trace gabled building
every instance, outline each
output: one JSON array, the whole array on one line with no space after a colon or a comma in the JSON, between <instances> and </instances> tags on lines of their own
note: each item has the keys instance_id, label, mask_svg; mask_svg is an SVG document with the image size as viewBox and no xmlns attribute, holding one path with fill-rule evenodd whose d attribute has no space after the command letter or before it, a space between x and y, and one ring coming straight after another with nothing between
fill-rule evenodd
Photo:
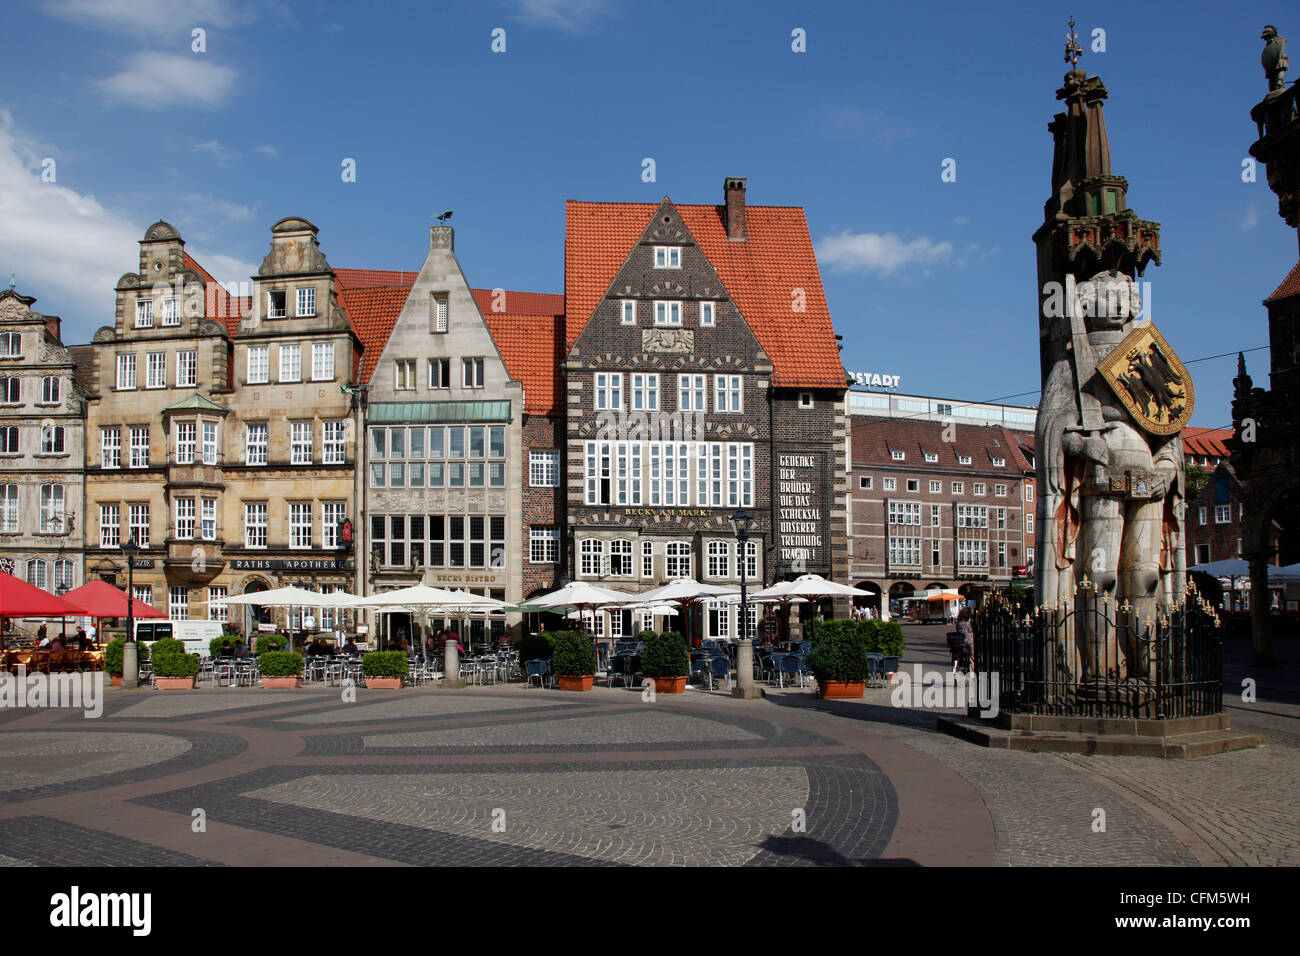
<instances>
[{"instance_id":1,"label":"gabled building","mask_svg":"<svg viewBox=\"0 0 1300 956\"><path fill-rule=\"evenodd\" d=\"M84 452L84 396L74 381L74 359L60 339L60 317L43 315L30 307L37 301L10 288L0 291L0 569L56 594L83 584L82 541L85 530L82 463Z\"/></svg>"},{"instance_id":2,"label":"gabled building","mask_svg":"<svg viewBox=\"0 0 1300 956\"><path fill-rule=\"evenodd\" d=\"M680 576L721 584L757 583L810 572L841 580L847 577L845 537L845 378L803 210L797 207L747 207L745 179L728 178L721 205L678 205L666 196L659 204L569 202L566 208L564 385L565 389L568 528L576 578L631 591L648 590ZM700 624L709 637L739 634L733 608L717 604ZM741 508L755 518L747 548L741 554L730 519ZM615 615L613 638L647 624Z\"/></svg>"}]
</instances>

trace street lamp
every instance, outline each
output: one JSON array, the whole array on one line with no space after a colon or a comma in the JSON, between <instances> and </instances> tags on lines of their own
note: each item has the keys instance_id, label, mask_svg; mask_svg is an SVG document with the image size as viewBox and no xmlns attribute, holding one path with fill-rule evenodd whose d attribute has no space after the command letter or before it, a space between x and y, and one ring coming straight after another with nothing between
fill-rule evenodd
<instances>
[{"instance_id":1,"label":"street lamp","mask_svg":"<svg viewBox=\"0 0 1300 956\"><path fill-rule=\"evenodd\" d=\"M737 680L732 689L732 697L747 699L759 696L759 692L753 685L753 645L748 632L748 609L746 572L747 546L750 530L754 520L752 515L740 509L730 519L734 533L739 544L738 553L740 566L741 604L740 638L737 650Z\"/></svg>"},{"instance_id":2,"label":"street lamp","mask_svg":"<svg viewBox=\"0 0 1300 956\"><path fill-rule=\"evenodd\" d=\"M127 602L127 630L123 652L123 672L122 687L128 689L135 689L138 685L138 662L137 649L134 637L133 590L133 577L134 559L140 548L132 535L121 547L127 565L128 575Z\"/></svg>"}]
</instances>

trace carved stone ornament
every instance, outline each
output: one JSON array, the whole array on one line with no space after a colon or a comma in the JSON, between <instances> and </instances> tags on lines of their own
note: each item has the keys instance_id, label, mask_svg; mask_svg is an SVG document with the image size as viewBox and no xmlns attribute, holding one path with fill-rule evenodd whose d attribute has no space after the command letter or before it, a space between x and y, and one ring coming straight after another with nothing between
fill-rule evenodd
<instances>
[{"instance_id":1,"label":"carved stone ornament","mask_svg":"<svg viewBox=\"0 0 1300 956\"><path fill-rule=\"evenodd\" d=\"M29 313L29 309L23 304L15 299L9 298L0 304L0 320L7 321L13 321L26 318Z\"/></svg>"},{"instance_id":2,"label":"carved stone ornament","mask_svg":"<svg viewBox=\"0 0 1300 956\"><path fill-rule=\"evenodd\" d=\"M694 351L693 330L665 328L644 329L642 334L643 342L642 347L644 352L677 353L690 353Z\"/></svg>"}]
</instances>

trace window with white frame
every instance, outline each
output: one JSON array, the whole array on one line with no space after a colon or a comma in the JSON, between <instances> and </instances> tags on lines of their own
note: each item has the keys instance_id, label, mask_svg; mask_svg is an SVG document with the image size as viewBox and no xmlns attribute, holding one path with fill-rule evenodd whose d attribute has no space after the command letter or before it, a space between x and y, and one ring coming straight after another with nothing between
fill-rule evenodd
<instances>
[{"instance_id":1,"label":"window with white frame","mask_svg":"<svg viewBox=\"0 0 1300 956\"><path fill-rule=\"evenodd\" d=\"M120 546L120 533L121 529L120 518L120 507L116 504L101 504L99 510L100 548L116 548Z\"/></svg>"},{"instance_id":2,"label":"window with white frame","mask_svg":"<svg viewBox=\"0 0 1300 956\"><path fill-rule=\"evenodd\" d=\"M153 328L153 302L151 298L142 297L136 299L135 308L135 328Z\"/></svg>"},{"instance_id":3,"label":"window with white frame","mask_svg":"<svg viewBox=\"0 0 1300 956\"><path fill-rule=\"evenodd\" d=\"M1034 530L1035 517L1033 512L1026 512L1024 516L1024 528L1026 533L1032 534Z\"/></svg>"},{"instance_id":4,"label":"window with white frame","mask_svg":"<svg viewBox=\"0 0 1300 956\"><path fill-rule=\"evenodd\" d=\"M136 584L133 589L134 593L134 600L143 603L153 605L153 593L151 585L140 585Z\"/></svg>"},{"instance_id":5,"label":"window with white frame","mask_svg":"<svg viewBox=\"0 0 1300 956\"><path fill-rule=\"evenodd\" d=\"M707 543L706 553L708 576L714 579L731 577L731 551L730 542L713 540Z\"/></svg>"},{"instance_id":6,"label":"window with white frame","mask_svg":"<svg viewBox=\"0 0 1300 956\"><path fill-rule=\"evenodd\" d=\"M890 500L887 504L888 523L892 525L921 525L920 502L914 502Z\"/></svg>"},{"instance_id":7,"label":"window with white frame","mask_svg":"<svg viewBox=\"0 0 1300 956\"><path fill-rule=\"evenodd\" d=\"M617 410L622 408L622 373L605 373L595 373L595 409L600 410Z\"/></svg>"},{"instance_id":8,"label":"window with white frame","mask_svg":"<svg viewBox=\"0 0 1300 956\"><path fill-rule=\"evenodd\" d=\"M906 490L909 492L919 492L919 479L908 479L906 482Z\"/></svg>"},{"instance_id":9,"label":"window with white frame","mask_svg":"<svg viewBox=\"0 0 1300 956\"><path fill-rule=\"evenodd\" d=\"M941 525L941 507L938 505L931 505L931 526L938 529Z\"/></svg>"},{"instance_id":10,"label":"window with white frame","mask_svg":"<svg viewBox=\"0 0 1300 956\"><path fill-rule=\"evenodd\" d=\"M10 404L17 404L21 402L21 379L15 375L0 379L0 401Z\"/></svg>"},{"instance_id":11,"label":"window with white frame","mask_svg":"<svg viewBox=\"0 0 1300 956\"><path fill-rule=\"evenodd\" d=\"M958 548L958 567L988 567L988 542L983 540L964 538L959 538L957 542Z\"/></svg>"},{"instance_id":12,"label":"window with white frame","mask_svg":"<svg viewBox=\"0 0 1300 956\"><path fill-rule=\"evenodd\" d=\"M312 542L312 508L310 502L289 502L289 515L290 549L310 549Z\"/></svg>"},{"instance_id":13,"label":"window with white frame","mask_svg":"<svg viewBox=\"0 0 1300 956\"><path fill-rule=\"evenodd\" d=\"M18 484L11 484L0 485L0 532L12 533L19 531Z\"/></svg>"},{"instance_id":14,"label":"window with white frame","mask_svg":"<svg viewBox=\"0 0 1300 956\"><path fill-rule=\"evenodd\" d=\"M181 350L176 353L176 382L178 387L197 387L197 350Z\"/></svg>"},{"instance_id":15,"label":"window with white frame","mask_svg":"<svg viewBox=\"0 0 1300 956\"><path fill-rule=\"evenodd\" d=\"M657 411L659 407L659 375L655 373L633 373L631 377L631 411Z\"/></svg>"},{"instance_id":16,"label":"window with white frame","mask_svg":"<svg viewBox=\"0 0 1300 956\"><path fill-rule=\"evenodd\" d=\"M559 487L559 465L560 453L556 451L530 451L529 464L530 486L535 487Z\"/></svg>"},{"instance_id":17,"label":"window with white frame","mask_svg":"<svg viewBox=\"0 0 1300 956\"><path fill-rule=\"evenodd\" d=\"M451 388L450 369L450 358L429 358L427 362L428 384L429 389L447 389Z\"/></svg>"},{"instance_id":18,"label":"window with white frame","mask_svg":"<svg viewBox=\"0 0 1300 956\"><path fill-rule=\"evenodd\" d=\"M176 422L176 464L193 464L194 460L196 444L196 423L191 421Z\"/></svg>"},{"instance_id":19,"label":"window with white frame","mask_svg":"<svg viewBox=\"0 0 1300 956\"><path fill-rule=\"evenodd\" d=\"M560 534L558 528L530 528L530 563L539 564L556 564L559 560L559 552Z\"/></svg>"},{"instance_id":20,"label":"window with white frame","mask_svg":"<svg viewBox=\"0 0 1300 956\"><path fill-rule=\"evenodd\" d=\"M738 413L743 411L743 378L739 375L714 375L715 407L716 412Z\"/></svg>"},{"instance_id":21,"label":"window with white frame","mask_svg":"<svg viewBox=\"0 0 1300 956\"><path fill-rule=\"evenodd\" d=\"M746 542L745 549L745 580L761 581L761 571L759 563L759 545L757 541L751 539Z\"/></svg>"},{"instance_id":22,"label":"window with white frame","mask_svg":"<svg viewBox=\"0 0 1300 956\"><path fill-rule=\"evenodd\" d=\"M281 345L279 349L279 381L283 383L301 382L301 345Z\"/></svg>"},{"instance_id":23,"label":"window with white frame","mask_svg":"<svg viewBox=\"0 0 1300 956\"><path fill-rule=\"evenodd\" d=\"M997 544L997 568L1006 568L1006 543L1000 540Z\"/></svg>"},{"instance_id":24,"label":"window with white frame","mask_svg":"<svg viewBox=\"0 0 1300 956\"><path fill-rule=\"evenodd\" d=\"M649 447L650 506L687 506L690 502L689 477L689 465L690 445L686 443L662 442L650 442Z\"/></svg>"},{"instance_id":25,"label":"window with white frame","mask_svg":"<svg viewBox=\"0 0 1300 956\"><path fill-rule=\"evenodd\" d=\"M605 573L604 550L604 543L601 539L588 538L581 541L579 546L580 558L580 573L584 576L601 576Z\"/></svg>"},{"instance_id":26,"label":"window with white frame","mask_svg":"<svg viewBox=\"0 0 1300 956\"><path fill-rule=\"evenodd\" d=\"M462 358L462 387L467 388L484 388L484 358Z\"/></svg>"},{"instance_id":27,"label":"window with white frame","mask_svg":"<svg viewBox=\"0 0 1300 956\"><path fill-rule=\"evenodd\" d=\"M313 426L312 421L295 421L290 423L291 441L291 464L312 464Z\"/></svg>"},{"instance_id":28,"label":"window with white frame","mask_svg":"<svg viewBox=\"0 0 1300 956\"><path fill-rule=\"evenodd\" d=\"M286 304L287 292L282 290L268 292L267 301L267 314L268 318L285 318L287 313Z\"/></svg>"},{"instance_id":29,"label":"window with white frame","mask_svg":"<svg viewBox=\"0 0 1300 956\"><path fill-rule=\"evenodd\" d=\"M958 459L960 464L966 464L968 465L972 463L972 457L969 455L958 454Z\"/></svg>"},{"instance_id":30,"label":"window with white frame","mask_svg":"<svg viewBox=\"0 0 1300 956\"><path fill-rule=\"evenodd\" d=\"M110 428L101 428L101 467L105 469L119 469L121 465L121 429L115 426Z\"/></svg>"},{"instance_id":31,"label":"window with white frame","mask_svg":"<svg viewBox=\"0 0 1300 956\"><path fill-rule=\"evenodd\" d=\"M1024 499L1027 502L1032 502L1034 499L1034 486L1031 484L1025 484Z\"/></svg>"},{"instance_id":32,"label":"window with white frame","mask_svg":"<svg viewBox=\"0 0 1300 956\"><path fill-rule=\"evenodd\" d=\"M394 386L396 390L414 390L416 386L416 359L397 359L394 364L395 371Z\"/></svg>"},{"instance_id":33,"label":"window with white frame","mask_svg":"<svg viewBox=\"0 0 1300 956\"><path fill-rule=\"evenodd\" d=\"M938 463L938 454L934 452L923 452L924 461L928 463Z\"/></svg>"},{"instance_id":34,"label":"window with white frame","mask_svg":"<svg viewBox=\"0 0 1300 956\"><path fill-rule=\"evenodd\" d=\"M244 522L245 528L245 548L266 549L267 542L268 505L264 502L246 502L244 506L245 516Z\"/></svg>"},{"instance_id":35,"label":"window with white frame","mask_svg":"<svg viewBox=\"0 0 1300 956\"><path fill-rule=\"evenodd\" d=\"M249 465L267 465L268 441L268 423L245 423L245 463Z\"/></svg>"},{"instance_id":36,"label":"window with white frame","mask_svg":"<svg viewBox=\"0 0 1300 956\"><path fill-rule=\"evenodd\" d=\"M208 620L223 622L228 621L228 608L227 604L228 590L227 586L210 586L207 591L208 601Z\"/></svg>"},{"instance_id":37,"label":"window with white frame","mask_svg":"<svg viewBox=\"0 0 1300 956\"><path fill-rule=\"evenodd\" d=\"M183 586L169 586L169 619L175 621L189 619L189 589Z\"/></svg>"},{"instance_id":38,"label":"window with white frame","mask_svg":"<svg viewBox=\"0 0 1300 956\"><path fill-rule=\"evenodd\" d=\"M964 494L964 482L952 482L951 489L951 493L955 495Z\"/></svg>"},{"instance_id":39,"label":"window with white frame","mask_svg":"<svg viewBox=\"0 0 1300 956\"><path fill-rule=\"evenodd\" d=\"M205 465L216 465L218 458L218 423L210 421L202 421L200 424L202 436L202 460Z\"/></svg>"},{"instance_id":40,"label":"window with white frame","mask_svg":"<svg viewBox=\"0 0 1300 956\"><path fill-rule=\"evenodd\" d=\"M269 346L249 346L247 354L247 380L249 384L261 384L269 382Z\"/></svg>"},{"instance_id":41,"label":"window with white frame","mask_svg":"<svg viewBox=\"0 0 1300 956\"><path fill-rule=\"evenodd\" d=\"M1231 512L1231 504L1221 504L1215 505L1214 520L1215 524L1230 523L1232 519Z\"/></svg>"},{"instance_id":42,"label":"window with white frame","mask_svg":"<svg viewBox=\"0 0 1300 956\"><path fill-rule=\"evenodd\" d=\"M995 508L996 520L996 528L999 530L1005 530L1007 526L1006 519L1006 508Z\"/></svg>"},{"instance_id":43,"label":"window with white frame","mask_svg":"<svg viewBox=\"0 0 1300 956\"><path fill-rule=\"evenodd\" d=\"M348 424L347 420L323 421L322 456L322 463L327 464L344 464L346 459L346 433Z\"/></svg>"},{"instance_id":44,"label":"window with white frame","mask_svg":"<svg viewBox=\"0 0 1300 956\"><path fill-rule=\"evenodd\" d=\"M174 529L176 537L180 539L191 539L195 537L196 521L196 500L192 497L179 497L174 499L175 521Z\"/></svg>"},{"instance_id":45,"label":"window with white frame","mask_svg":"<svg viewBox=\"0 0 1300 956\"><path fill-rule=\"evenodd\" d=\"M0 454L12 454L17 455L20 451L20 435L19 426L15 425L8 425L6 426L0 426Z\"/></svg>"},{"instance_id":46,"label":"window with white frame","mask_svg":"<svg viewBox=\"0 0 1300 956\"><path fill-rule=\"evenodd\" d=\"M1199 523L1202 527L1207 524L1208 512L1208 508L1203 506L1198 508L1198 515Z\"/></svg>"},{"instance_id":47,"label":"window with white frame","mask_svg":"<svg viewBox=\"0 0 1300 956\"><path fill-rule=\"evenodd\" d=\"M993 457L992 462L994 467L1005 467L1005 458L999 457Z\"/></svg>"},{"instance_id":48,"label":"window with white frame","mask_svg":"<svg viewBox=\"0 0 1300 956\"><path fill-rule=\"evenodd\" d=\"M707 391L706 376L702 374L683 374L678 376L678 394L679 410L684 411L706 411Z\"/></svg>"},{"instance_id":49,"label":"window with white frame","mask_svg":"<svg viewBox=\"0 0 1300 956\"><path fill-rule=\"evenodd\" d=\"M70 559L59 559L54 562L54 588L56 593L61 589L71 590L75 584L75 562Z\"/></svg>"},{"instance_id":50,"label":"window with white frame","mask_svg":"<svg viewBox=\"0 0 1300 956\"><path fill-rule=\"evenodd\" d=\"M326 501L321 503L322 523L322 547L328 549L337 549L341 543L341 529L346 513L346 501Z\"/></svg>"},{"instance_id":51,"label":"window with white frame","mask_svg":"<svg viewBox=\"0 0 1300 956\"><path fill-rule=\"evenodd\" d=\"M65 427L60 425L44 425L41 429L41 454L50 455L64 453Z\"/></svg>"},{"instance_id":52,"label":"window with white frame","mask_svg":"<svg viewBox=\"0 0 1300 956\"><path fill-rule=\"evenodd\" d=\"M148 547L150 535L150 507L148 503L138 503L129 505L129 537L133 538L142 547Z\"/></svg>"},{"instance_id":53,"label":"window with white frame","mask_svg":"<svg viewBox=\"0 0 1300 956\"><path fill-rule=\"evenodd\" d=\"M321 343L319 342L312 345L312 378L316 381L325 381L332 380L335 375L334 343L330 342Z\"/></svg>"},{"instance_id":54,"label":"window with white frame","mask_svg":"<svg viewBox=\"0 0 1300 956\"><path fill-rule=\"evenodd\" d=\"M42 533L62 533L66 530L65 511L65 486L61 484L41 484L40 489L40 505L39 528Z\"/></svg>"},{"instance_id":55,"label":"window with white frame","mask_svg":"<svg viewBox=\"0 0 1300 956\"><path fill-rule=\"evenodd\" d=\"M653 542L647 540L642 542L641 553L641 577L648 579L654 579L654 555Z\"/></svg>"},{"instance_id":56,"label":"window with white frame","mask_svg":"<svg viewBox=\"0 0 1300 956\"><path fill-rule=\"evenodd\" d=\"M15 332L0 332L0 357L21 357L22 353L21 348L21 333Z\"/></svg>"},{"instance_id":57,"label":"window with white frame","mask_svg":"<svg viewBox=\"0 0 1300 956\"><path fill-rule=\"evenodd\" d=\"M932 543L931 551L932 555L932 562L933 566L938 567L941 563L941 546L939 541L936 538Z\"/></svg>"},{"instance_id":58,"label":"window with white frame","mask_svg":"<svg viewBox=\"0 0 1300 956\"><path fill-rule=\"evenodd\" d=\"M131 468L145 468L149 466L150 436L150 426L132 426L129 433L130 445L130 459L129 464Z\"/></svg>"},{"instance_id":59,"label":"window with white frame","mask_svg":"<svg viewBox=\"0 0 1300 956\"><path fill-rule=\"evenodd\" d=\"M444 333L448 331L448 322L449 314L447 294L430 293L431 330L436 333Z\"/></svg>"},{"instance_id":60,"label":"window with white frame","mask_svg":"<svg viewBox=\"0 0 1300 956\"><path fill-rule=\"evenodd\" d=\"M633 575L633 545L631 540L625 539L617 539L609 542L609 575L614 576L620 576L629 577Z\"/></svg>"},{"instance_id":61,"label":"window with white frame","mask_svg":"<svg viewBox=\"0 0 1300 956\"><path fill-rule=\"evenodd\" d=\"M973 494L977 496L982 496L986 494L986 484L977 482L973 484Z\"/></svg>"},{"instance_id":62,"label":"window with white frame","mask_svg":"<svg viewBox=\"0 0 1300 956\"><path fill-rule=\"evenodd\" d=\"M988 528L988 507L980 505L957 504L956 509L956 520L958 528Z\"/></svg>"},{"instance_id":63,"label":"window with white frame","mask_svg":"<svg viewBox=\"0 0 1300 956\"><path fill-rule=\"evenodd\" d=\"M60 377L56 375L54 376L44 376L42 380L42 404L58 404L60 400Z\"/></svg>"},{"instance_id":64,"label":"window with white frame","mask_svg":"<svg viewBox=\"0 0 1300 956\"><path fill-rule=\"evenodd\" d=\"M942 482L938 480L930 480L928 485L930 493L941 493Z\"/></svg>"},{"instance_id":65,"label":"window with white frame","mask_svg":"<svg viewBox=\"0 0 1300 956\"><path fill-rule=\"evenodd\" d=\"M922 539L911 537L894 537L890 536L888 544L888 557L890 566L914 566L919 567L921 563L921 553Z\"/></svg>"},{"instance_id":66,"label":"window with white frame","mask_svg":"<svg viewBox=\"0 0 1300 956\"><path fill-rule=\"evenodd\" d=\"M891 460L898 461L905 461L905 451L891 448L890 452L891 454Z\"/></svg>"},{"instance_id":67,"label":"window with white frame","mask_svg":"<svg viewBox=\"0 0 1300 956\"><path fill-rule=\"evenodd\" d=\"M162 314L161 325L166 327L169 326L179 326L181 323L181 298L178 296L167 296L162 299Z\"/></svg>"},{"instance_id":68,"label":"window with white frame","mask_svg":"<svg viewBox=\"0 0 1300 956\"><path fill-rule=\"evenodd\" d=\"M730 635L731 604L722 600L711 600L705 603L708 613L708 634L711 639L725 639Z\"/></svg>"},{"instance_id":69,"label":"window with white frame","mask_svg":"<svg viewBox=\"0 0 1300 956\"><path fill-rule=\"evenodd\" d=\"M667 577L671 580L692 576L691 567L691 546L689 542L675 542L668 542L665 548L665 564Z\"/></svg>"},{"instance_id":70,"label":"window with white frame","mask_svg":"<svg viewBox=\"0 0 1300 956\"><path fill-rule=\"evenodd\" d=\"M871 490L873 487L873 476L860 476L859 481L859 486L860 490Z\"/></svg>"},{"instance_id":71,"label":"window with white frame","mask_svg":"<svg viewBox=\"0 0 1300 956\"><path fill-rule=\"evenodd\" d=\"M202 539L211 541L216 539L217 521L217 498L202 498L201 503L201 514L200 531Z\"/></svg>"},{"instance_id":72,"label":"window with white frame","mask_svg":"<svg viewBox=\"0 0 1300 956\"><path fill-rule=\"evenodd\" d=\"M310 317L316 315L316 290L312 287L305 287L296 290L296 317Z\"/></svg>"},{"instance_id":73,"label":"window with white frame","mask_svg":"<svg viewBox=\"0 0 1300 956\"><path fill-rule=\"evenodd\" d=\"M996 497L1006 497L1008 493L1008 486L1005 484L995 484L994 489L994 493Z\"/></svg>"},{"instance_id":74,"label":"window with white frame","mask_svg":"<svg viewBox=\"0 0 1300 956\"><path fill-rule=\"evenodd\" d=\"M682 301L669 301L661 300L654 302L654 325L659 326L681 326Z\"/></svg>"},{"instance_id":75,"label":"window with white frame","mask_svg":"<svg viewBox=\"0 0 1300 956\"><path fill-rule=\"evenodd\" d=\"M47 574L48 566L45 561L37 559L29 559L26 563L26 579L27 583L37 588L46 589L48 584Z\"/></svg>"},{"instance_id":76,"label":"window with white frame","mask_svg":"<svg viewBox=\"0 0 1300 956\"><path fill-rule=\"evenodd\" d=\"M681 247L671 246L655 246L654 251L654 265L655 269L664 268L677 269L681 267Z\"/></svg>"},{"instance_id":77,"label":"window with white frame","mask_svg":"<svg viewBox=\"0 0 1300 956\"><path fill-rule=\"evenodd\" d=\"M885 477L883 480L883 490L888 491L892 491L896 490L896 479L893 477Z\"/></svg>"},{"instance_id":78,"label":"window with white frame","mask_svg":"<svg viewBox=\"0 0 1300 956\"><path fill-rule=\"evenodd\" d=\"M716 318L715 303L711 302L700 302L700 327L714 327Z\"/></svg>"},{"instance_id":79,"label":"window with white frame","mask_svg":"<svg viewBox=\"0 0 1300 956\"><path fill-rule=\"evenodd\" d=\"M621 324L628 326L636 326L637 312L635 300L621 300L620 305L620 310Z\"/></svg>"},{"instance_id":80,"label":"window with white frame","mask_svg":"<svg viewBox=\"0 0 1300 956\"><path fill-rule=\"evenodd\" d=\"M120 354L116 356L117 362L116 388L120 390L128 390L137 388L136 369L136 356L132 354Z\"/></svg>"}]
</instances>

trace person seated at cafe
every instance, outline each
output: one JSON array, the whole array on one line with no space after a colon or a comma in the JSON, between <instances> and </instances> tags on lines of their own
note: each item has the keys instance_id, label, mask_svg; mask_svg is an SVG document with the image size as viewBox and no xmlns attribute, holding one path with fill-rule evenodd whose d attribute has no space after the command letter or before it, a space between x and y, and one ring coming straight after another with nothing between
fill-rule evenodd
<instances>
[{"instance_id":1,"label":"person seated at cafe","mask_svg":"<svg viewBox=\"0 0 1300 956\"><path fill-rule=\"evenodd\" d=\"M219 655L221 657L230 657L234 656L234 649L230 640L229 639L225 639L220 650Z\"/></svg>"},{"instance_id":2,"label":"person seated at cafe","mask_svg":"<svg viewBox=\"0 0 1300 956\"><path fill-rule=\"evenodd\" d=\"M343 653L351 655L354 655L358 653L358 648L353 638L349 637L347 641L342 648Z\"/></svg>"},{"instance_id":3,"label":"person seated at cafe","mask_svg":"<svg viewBox=\"0 0 1300 956\"><path fill-rule=\"evenodd\" d=\"M49 649L52 651L61 651L65 650L65 646L62 637L57 635L49 642Z\"/></svg>"},{"instance_id":4,"label":"person seated at cafe","mask_svg":"<svg viewBox=\"0 0 1300 956\"><path fill-rule=\"evenodd\" d=\"M245 658L249 656L249 651L247 647L241 639L237 638L234 644L234 651L233 656L237 658Z\"/></svg>"}]
</instances>

